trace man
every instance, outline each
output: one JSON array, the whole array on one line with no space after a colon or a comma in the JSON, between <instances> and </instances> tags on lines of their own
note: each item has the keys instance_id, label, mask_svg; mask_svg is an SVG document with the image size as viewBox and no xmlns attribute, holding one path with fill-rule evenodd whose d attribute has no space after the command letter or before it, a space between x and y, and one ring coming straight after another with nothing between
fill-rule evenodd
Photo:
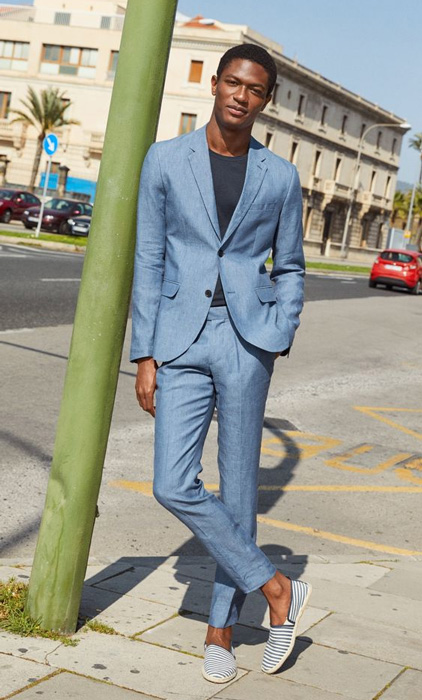
<instances>
[{"instance_id":1,"label":"man","mask_svg":"<svg viewBox=\"0 0 422 700\"><path fill-rule=\"evenodd\" d=\"M293 647L297 624L312 591L308 583L290 580L277 570L255 543L259 459L266 398L276 357L290 351L303 303L304 258L302 249L301 190L296 167L267 150L250 135L255 119L270 101L277 74L275 63L267 51L250 43L231 48L224 55L210 84L215 100L209 124L196 131L165 142L153 143L144 161L139 192L138 228L133 295L133 321L131 361L137 362L136 394L141 407L155 417L154 496L191 529L218 563L205 644L204 677L220 684L236 676L236 663L232 642L232 627L238 618L247 593L260 588L269 603L271 627L262 665L264 672L273 673L284 664ZM202 449L215 407L218 420L218 463L220 475L220 499L206 490L200 478ZM269 276L265 264L270 252L274 262Z\"/></svg>"}]
</instances>

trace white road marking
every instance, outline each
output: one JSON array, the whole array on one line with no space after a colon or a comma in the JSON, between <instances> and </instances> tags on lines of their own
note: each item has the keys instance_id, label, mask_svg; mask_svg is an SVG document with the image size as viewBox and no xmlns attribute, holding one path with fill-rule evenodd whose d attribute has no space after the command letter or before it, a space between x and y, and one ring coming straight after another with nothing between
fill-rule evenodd
<instances>
[{"instance_id":1,"label":"white road marking","mask_svg":"<svg viewBox=\"0 0 422 700\"><path fill-rule=\"evenodd\" d=\"M40 281L45 282L80 282L82 278L41 278Z\"/></svg>"}]
</instances>

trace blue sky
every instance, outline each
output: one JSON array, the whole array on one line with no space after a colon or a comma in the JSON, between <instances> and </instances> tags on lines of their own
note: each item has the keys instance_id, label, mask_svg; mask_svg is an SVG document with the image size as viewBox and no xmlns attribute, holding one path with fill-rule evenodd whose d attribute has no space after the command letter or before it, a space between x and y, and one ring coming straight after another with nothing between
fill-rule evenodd
<instances>
[{"instance_id":1,"label":"blue sky","mask_svg":"<svg viewBox=\"0 0 422 700\"><path fill-rule=\"evenodd\" d=\"M422 132L422 93L419 74L422 63L422 0L310 0L179 0L178 10L189 16L199 14L226 22L245 24L280 43L287 57L296 57L299 62L402 117L412 125L412 131L407 134L403 143L399 179L413 183L418 174L419 161L417 152L407 146L412 133Z\"/></svg>"},{"instance_id":2,"label":"blue sky","mask_svg":"<svg viewBox=\"0 0 422 700\"><path fill-rule=\"evenodd\" d=\"M245 24L281 44L286 55L297 58L299 62L402 117L413 126L403 141L399 179L412 182L417 178L419 166L418 153L408 147L409 136L422 130L422 92L419 81L422 62L422 0L300 0L179 0L178 9L189 16L199 14L226 22Z\"/></svg>"}]
</instances>

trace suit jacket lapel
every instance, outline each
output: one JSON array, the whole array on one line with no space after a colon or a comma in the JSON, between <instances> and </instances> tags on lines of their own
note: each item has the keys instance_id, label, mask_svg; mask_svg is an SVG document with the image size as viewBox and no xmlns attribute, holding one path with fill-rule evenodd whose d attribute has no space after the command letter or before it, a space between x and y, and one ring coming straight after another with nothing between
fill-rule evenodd
<instances>
[{"instance_id":1,"label":"suit jacket lapel","mask_svg":"<svg viewBox=\"0 0 422 700\"><path fill-rule=\"evenodd\" d=\"M205 126L193 132L191 141L189 145L191 150L189 154L189 159L192 170L205 207L216 235L220 241L220 232L216 205L208 147L206 136Z\"/></svg>"},{"instance_id":2,"label":"suit jacket lapel","mask_svg":"<svg viewBox=\"0 0 422 700\"><path fill-rule=\"evenodd\" d=\"M189 145L190 149L189 160L200 194L215 233L219 241L226 243L238 227L248 211L262 184L267 169L265 151L261 144L252 137L250 143L247 167L243 189L237 205L222 241L220 239L220 232L218 219L206 133L205 126L192 133Z\"/></svg>"},{"instance_id":3,"label":"suit jacket lapel","mask_svg":"<svg viewBox=\"0 0 422 700\"><path fill-rule=\"evenodd\" d=\"M248 162L243 189L237 205L223 239L224 244L230 238L243 220L260 189L267 169L265 151L261 144L252 137L250 144L248 156Z\"/></svg>"}]
</instances>

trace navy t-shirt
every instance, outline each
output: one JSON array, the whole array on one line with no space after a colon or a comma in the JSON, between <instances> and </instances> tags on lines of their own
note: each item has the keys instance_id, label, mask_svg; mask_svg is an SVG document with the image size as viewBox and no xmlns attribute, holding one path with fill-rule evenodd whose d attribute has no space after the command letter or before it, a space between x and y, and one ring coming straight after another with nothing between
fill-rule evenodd
<instances>
[{"instance_id":1,"label":"navy t-shirt","mask_svg":"<svg viewBox=\"0 0 422 700\"><path fill-rule=\"evenodd\" d=\"M219 226L220 232L220 238L223 238L229 224L242 192L246 173L248 154L237 156L225 156L217 153L209 149L211 167ZM211 305L212 306L221 306L226 304L224 293L222 288L220 276L218 277Z\"/></svg>"}]
</instances>

